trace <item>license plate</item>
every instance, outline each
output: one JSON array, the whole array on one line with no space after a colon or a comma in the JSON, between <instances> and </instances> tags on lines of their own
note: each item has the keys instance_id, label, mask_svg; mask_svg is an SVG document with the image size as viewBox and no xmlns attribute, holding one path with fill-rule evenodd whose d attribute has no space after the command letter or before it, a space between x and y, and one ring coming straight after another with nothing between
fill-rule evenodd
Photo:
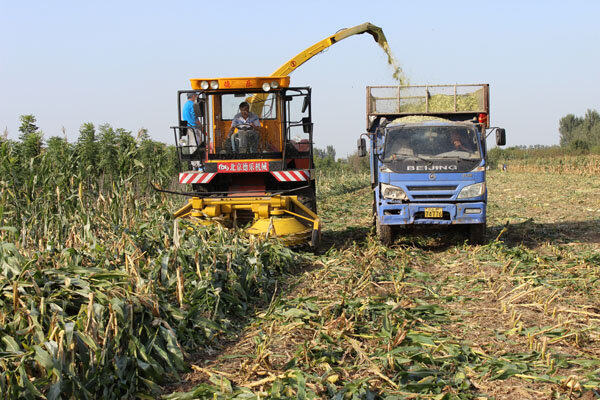
<instances>
[{"instance_id":1,"label":"license plate","mask_svg":"<svg viewBox=\"0 0 600 400\"><path fill-rule=\"evenodd\" d=\"M424 214L425 218L442 218L443 216L443 209L441 208L425 208Z\"/></svg>"}]
</instances>

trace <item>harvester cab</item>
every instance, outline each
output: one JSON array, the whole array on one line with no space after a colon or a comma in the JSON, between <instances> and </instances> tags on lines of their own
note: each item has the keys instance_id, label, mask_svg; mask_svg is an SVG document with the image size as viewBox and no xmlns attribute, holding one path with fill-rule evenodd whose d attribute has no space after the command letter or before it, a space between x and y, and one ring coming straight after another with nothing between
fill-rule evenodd
<instances>
[{"instance_id":1,"label":"harvester cab","mask_svg":"<svg viewBox=\"0 0 600 400\"><path fill-rule=\"evenodd\" d=\"M178 126L173 127L180 164L179 183L191 186L189 202L175 213L175 217L192 218L203 224L221 223L227 226L251 225L246 229L251 234L280 237L287 245L297 245L308 242L315 248L320 240L320 221L316 214L316 197L314 173L311 104L311 91L309 87L289 87L289 76L203 79L191 79L192 90L178 91ZM193 126L181 117L186 101L193 101L194 114L197 118ZM245 108L246 114L240 113Z\"/></svg>"},{"instance_id":2,"label":"harvester cab","mask_svg":"<svg viewBox=\"0 0 600 400\"><path fill-rule=\"evenodd\" d=\"M175 217L190 217L204 224L221 223L231 225L251 224L247 231L253 234L278 236L290 246L309 242L315 248L320 240L321 225L316 213L316 196L313 157L313 140L311 106L311 91L309 87L290 87L289 74L313 57L338 42L354 35L366 33L371 35L388 56L388 62L396 69L394 76L400 77L401 72L392 56L386 39L381 28L367 22L350 28L343 29L303 50L287 61L268 77L223 78L211 79L191 79L191 90L178 91L178 126L173 127L181 169L178 182L191 186L189 202L175 213ZM193 111L194 119L189 125L182 115L183 108ZM247 111L251 113L239 118L242 103L248 103ZM193 107L187 101L189 93Z\"/></svg>"}]
</instances>

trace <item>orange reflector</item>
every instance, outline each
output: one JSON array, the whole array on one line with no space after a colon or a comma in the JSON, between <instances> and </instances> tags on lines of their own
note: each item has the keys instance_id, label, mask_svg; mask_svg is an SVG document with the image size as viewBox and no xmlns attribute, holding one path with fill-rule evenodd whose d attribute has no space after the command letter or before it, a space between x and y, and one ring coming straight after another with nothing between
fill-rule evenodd
<instances>
[{"instance_id":1,"label":"orange reflector","mask_svg":"<svg viewBox=\"0 0 600 400\"><path fill-rule=\"evenodd\" d=\"M488 120L487 118L487 114L484 113L480 113L478 117L478 120L480 124L487 125Z\"/></svg>"}]
</instances>

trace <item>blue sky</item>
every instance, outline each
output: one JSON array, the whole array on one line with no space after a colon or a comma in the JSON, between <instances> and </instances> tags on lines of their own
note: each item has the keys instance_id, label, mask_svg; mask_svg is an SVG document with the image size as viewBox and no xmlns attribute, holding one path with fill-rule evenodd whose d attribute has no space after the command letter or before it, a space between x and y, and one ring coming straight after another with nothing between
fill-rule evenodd
<instances>
[{"instance_id":1,"label":"blue sky","mask_svg":"<svg viewBox=\"0 0 600 400\"><path fill-rule=\"evenodd\" d=\"M412 84L490 83L491 91L491 123L507 129L508 145L558 144L558 119L569 113L583 115L588 108L600 109L599 1L452 1L300 1L296 2L178 1L94 1L16 2L0 1L0 130L7 129L11 138L18 137L19 115L34 114L46 138L61 134L64 126L69 140L75 141L82 123L106 124L135 131L145 126L153 139L172 143L172 131L168 128L176 123L176 90L189 88L189 78L268 75L296 53L342 28L370 22L382 28L394 53ZM395 84L385 54L369 35L357 35L338 43L291 73L292 85L312 87L316 146L334 145L340 157L353 151L359 134L365 131L365 86Z\"/></svg>"}]
</instances>

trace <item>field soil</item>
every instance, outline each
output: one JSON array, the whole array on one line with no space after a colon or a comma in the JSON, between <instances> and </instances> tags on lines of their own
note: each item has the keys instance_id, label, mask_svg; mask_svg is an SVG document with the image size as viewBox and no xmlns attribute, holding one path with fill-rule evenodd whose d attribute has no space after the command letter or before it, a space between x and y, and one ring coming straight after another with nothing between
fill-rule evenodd
<instances>
[{"instance_id":1,"label":"field soil","mask_svg":"<svg viewBox=\"0 0 600 400\"><path fill-rule=\"evenodd\" d=\"M486 244L476 247L467 243L467 233L459 229L398 231L396 241L388 247L379 244L372 227L371 198L367 172L320 176L318 211L324 222L323 245L316 255L300 249L306 262L281 277L268 304L258 304L239 325L239 331L221 338L189 356L190 372L182 375L180 382L163 388L167 398L256 398L511 399L600 398L600 182L597 177L571 174L536 173L491 171L488 176L489 205Z\"/></svg>"}]
</instances>

